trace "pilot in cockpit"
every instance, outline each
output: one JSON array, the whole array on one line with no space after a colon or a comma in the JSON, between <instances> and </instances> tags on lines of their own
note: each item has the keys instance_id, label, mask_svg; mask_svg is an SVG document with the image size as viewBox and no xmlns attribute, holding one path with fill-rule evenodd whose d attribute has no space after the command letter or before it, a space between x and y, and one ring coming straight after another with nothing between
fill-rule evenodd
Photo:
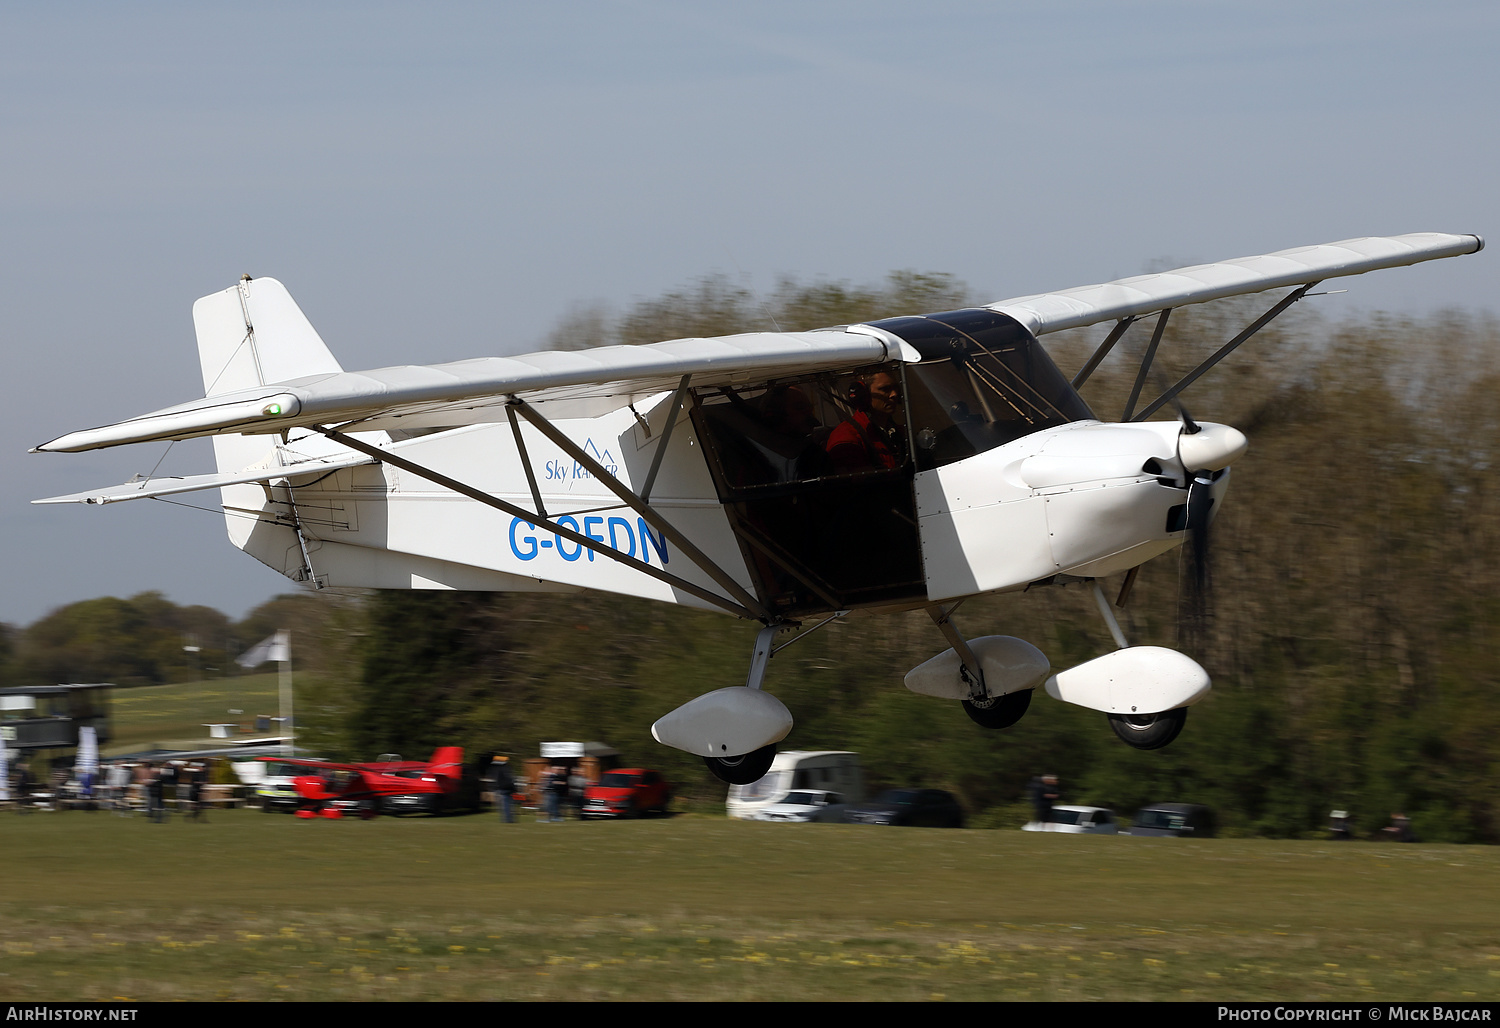
<instances>
[{"instance_id":1,"label":"pilot in cockpit","mask_svg":"<svg viewBox=\"0 0 1500 1028\"><path fill-rule=\"evenodd\" d=\"M899 468L906 461L906 449L900 380L893 373L882 371L855 381L849 389L849 400L855 409L830 435L825 446L837 473Z\"/></svg>"}]
</instances>

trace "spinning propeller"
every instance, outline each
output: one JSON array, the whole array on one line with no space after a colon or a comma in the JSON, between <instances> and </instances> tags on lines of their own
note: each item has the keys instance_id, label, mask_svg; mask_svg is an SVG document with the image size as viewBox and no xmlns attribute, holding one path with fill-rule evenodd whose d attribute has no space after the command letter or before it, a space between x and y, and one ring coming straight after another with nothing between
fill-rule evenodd
<instances>
[{"instance_id":1,"label":"spinning propeller","mask_svg":"<svg viewBox=\"0 0 1500 1028\"><path fill-rule=\"evenodd\" d=\"M1188 580L1180 604L1181 633L1185 645L1191 642L1193 649L1201 649L1211 613L1209 540L1214 501L1212 489L1223 470L1244 452L1248 444L1244 434L1228 426L1197 424L1179 400L1176 404L1182 425L1177 438L1177 459L1183 470L1188 490L1185 508L1184 573Z\"/></svg>"}]
</instances>

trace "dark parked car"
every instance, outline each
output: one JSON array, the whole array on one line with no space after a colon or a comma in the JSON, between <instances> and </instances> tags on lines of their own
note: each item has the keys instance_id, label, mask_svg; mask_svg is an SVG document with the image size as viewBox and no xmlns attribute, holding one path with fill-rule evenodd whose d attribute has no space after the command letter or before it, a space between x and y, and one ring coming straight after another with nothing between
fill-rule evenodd
<instances>
[{"instance_id":1,"label":"dark parked car","mask_svg":"<svg viewBox=\"0 0 1500 1028\"><path fill-rule=\"evenodd\" d=\"M1141 836L1184 836L1208 838L1214 836L1216 825L1213 811L1206 806L1191 804L1163 803L1142 808L1135 816L1132 826L1125 834Z\"/></svg>"},{"instance_id":2,"label":"dark parked car","mask_svg":"<svg viewBox=\"0 0 1500 1028\"><path fill-rule=\"evenodd\" d=\"M963 828L963 813L956 799L946 791L931 789L895 789L886 791L874 800L863 804L839 804L822 808L812 819L821 822Z\"/></svg>"}]
</instances>

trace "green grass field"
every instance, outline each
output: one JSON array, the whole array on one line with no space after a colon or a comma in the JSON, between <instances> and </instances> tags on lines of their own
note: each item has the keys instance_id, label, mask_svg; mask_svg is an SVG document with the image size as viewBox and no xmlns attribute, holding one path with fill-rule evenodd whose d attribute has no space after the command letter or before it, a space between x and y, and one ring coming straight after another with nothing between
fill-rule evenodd
<instances>
[{"instance_id":1,"label":"green grass field","mask_svg":"<svg viewBox=\"0 0 1500 1028\"><path fill-rule=\"evenodd\" d=\"M1027 833L752 824L699 815L634 822L500 825L492 816L328 822L234 810L211 814L210 824L157 824L95 812L0 814L5 889L0 900L0 1000L351 999L997 1000L1006 999L1494 1000L1500 993L1500 850L1477 847L1084 837Z\"/></svg>"},{"instance_id":2,"label":"green grass field","mask_svg":"<svg viewBox=\"0 0 1500 1028\"><path fill-rule=\"evenodd\" d=\"M109 755L159 748L193 749L224 745L222 740L210 741L206 724L252 722L257 713L274 715L278 712L277 674L266 674L114 690L111 702L112 737L103 750ZM231 709L243 710L243 714L230 714Z\"/></svg>"}]
</instances>

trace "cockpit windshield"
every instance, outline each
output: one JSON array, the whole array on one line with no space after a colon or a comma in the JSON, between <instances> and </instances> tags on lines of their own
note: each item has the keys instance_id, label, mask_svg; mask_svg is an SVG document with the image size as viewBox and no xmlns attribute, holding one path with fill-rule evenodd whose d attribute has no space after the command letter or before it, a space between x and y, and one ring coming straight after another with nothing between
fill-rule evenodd
<instances>
[{"instance_id":1,"label":"cockpit windshield","mask_svg":"<svg viewBox=\"0 0 1500 1028\"><path fill-rule=\"evenodd\" d=\"M1090 410L1033 336L1011 317L980 308L923 316L892 319L871 323L911 344L924 358L919 364L906 364L906 418L918 472L955 462L1042 429L1094 417Z\"/></svg>"}]
</instances>

